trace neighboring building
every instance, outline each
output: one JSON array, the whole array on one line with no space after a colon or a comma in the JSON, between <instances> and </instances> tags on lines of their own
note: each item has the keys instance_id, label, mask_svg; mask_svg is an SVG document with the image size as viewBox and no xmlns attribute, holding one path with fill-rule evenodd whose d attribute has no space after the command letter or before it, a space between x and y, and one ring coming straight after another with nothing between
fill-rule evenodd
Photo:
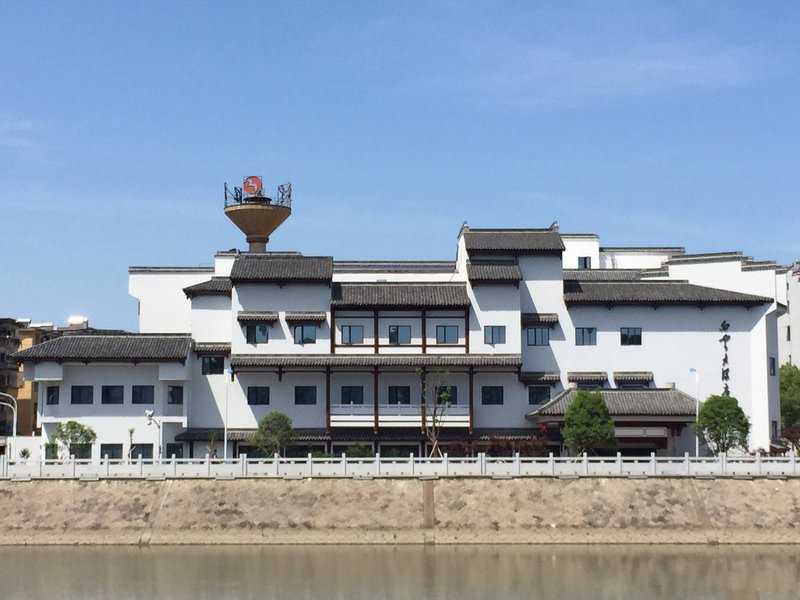
<instances>
[{"instance_id":1,"label":"neighboring building","mask_svg":"<svg viewBox=\"0 0 800 600\"><path fill-rule=\"evenodd\" d=\"M18 436L30 436L39 433L37 425L38 399L38 382L24 379L24 365L19 365L17 397L18 415ZM28 319L17 319L19 346L19 350L25 350L57 336L61 333L50 323L33 323ZM17 366L16 361L13 366Z\"/></svg>"},{"instance_id":2,"label":"neighboring building","mask_svg":"<svg viewBox=\"0 0 800 600\"><path fill-rule=\"evenodd\" d=\"M797 261L783 273L779 273L778 280L778 291L783 297L779 299L785 307L785 313L778 319L779 327L778 332L780 351L780 364L787 364L800 365L800 261Z\"/></svg>"},{"instance_id":3,"label":"neighboring building","mask_svg":"<svg viewBox=\"0 0 800 600\"><path fill-rule=\"evenodd\" d=\"M562 452L560 424L577 387L604 391L624 453L680 454L694 451L693 423L696 398L728 391L737 398L752 422L751 448L768 448L779 430L777 319L784 309L776 299L776 264L751 261L740 253L686 254L683 248L601 248L597 235L562 235L555 224L547 229L474 229L463 226L457 237L456 261L336 261L331 257L265 251L268 236L288 215L289 203L239 195L225 211L248 236L251 252L217 252L213 267L130 267L130 291L139 300L140 334L63 336L18 353L28 379L39 383L39 421L46 441L58 423L71 418L93 427L99 435L90 455L120 457L129 454L199 456L214 448L231 456L250 451L245 439L264 415L277 409L291 416L299 436L291 451L339 452L353 444L367 444L387 456L425 452L421 375L429 387L449 387L452 404L443 417L441 443L453 453L489 443L492 439L525 440L544 436L552 452ZM150 426L144 411L156 414ZM227 430L228 447L219 446Z\"/></svg>"},{"instance_id":4,"label":"neighboring building","mask_svg":"<svg viewBox=\"0 0 800 600\"><path fill-rule=\"evenodd\" d=\"M18 364L11 356L19 349L20 341L18 334L18 328L16 319L10 318L0 318L0 393L7 394L16 399L18 388ZM0 406L0 444L5 448L5 438L12 434L12 425L13 421L11 409L5 406ZM0 401L7 401L7 398L0 397Z\"/></svg>"}]
</instances>

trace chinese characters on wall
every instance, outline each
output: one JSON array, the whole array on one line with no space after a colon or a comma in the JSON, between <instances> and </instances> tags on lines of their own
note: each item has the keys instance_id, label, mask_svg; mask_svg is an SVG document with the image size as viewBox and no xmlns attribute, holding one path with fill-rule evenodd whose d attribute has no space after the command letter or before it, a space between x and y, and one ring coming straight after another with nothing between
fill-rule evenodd
<instances>
[{"instance_id":1,"label":"chinese characters on wall","mask_svg":"<svg viewBox=\"0 0 800 600\"><path fill-rule=\"evenodd\" d=\"M724 353L722 361L721 378L723 385L722 396L730 396L729 382L730 378L730 371L728 353L728 344L731 338L728 332L730 325L726 320L722 321L719 331L723 334L719 341L723 346Z\"/></svg>"}]
</instances>

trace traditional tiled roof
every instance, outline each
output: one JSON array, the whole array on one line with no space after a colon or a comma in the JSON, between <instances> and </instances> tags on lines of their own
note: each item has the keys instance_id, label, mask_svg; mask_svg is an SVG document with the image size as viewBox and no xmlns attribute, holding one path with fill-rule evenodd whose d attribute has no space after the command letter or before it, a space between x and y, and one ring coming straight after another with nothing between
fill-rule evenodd
<instances>
[{"instance_id":1,"label":"traditional tiled roof","mask_svg":"<svg viewBox=\"0 0 800 600\"><path fill-rule=\"evenodd\" d=\"M262 355L254 354L234 354L231 358L231 364L236 368L254 368L347 366L352 367L395 366L418 367L505 367L518 368L521 364L521 354L325 354L321 355L301 354Z\"/></svg>"},{"instance_id":2,"label":"traditional tiled roof","mask_svg":"<svg viewBox=\"0 0 800 600\"><path fill-rule=\"evenodd\" d=\"M521 313L521 326L526 327L545 326L552 327L559 322L558 315L555 313Z\"/></svg>"},{"instance_id":3,"label":"traditional tiled roof","mask_svg":"<svg viewBox=\"0 0 800 600\"><path fill-rule=\"evenodd\" d=\"M425 440L425 434L418 428L381 428L377 434L371 428L335 428L328 432L321 428L295 428L292 443L309 443L330 441L337 442L349 442L398 441ZM465 428L443 428L439 435L439 441L459 441L463 440L486 441L496 438L521 440L536 438L539 434L538 429L530 428L489 428L475 429L471 436ZM223 428L190 428L175 436L176 441L204 442L210 440L212 436L217 440L222 440L224 433ZM228 441L245 442L256 429L228 429Z\"/></svg>"},{"instance_id":4,"label":"traditional tiled roof","mask_svg":"<svg viewBox=\"0 0 800 600\"><path fill-rule=\"evenodd\" d=\"M680 255L685 254L685 247L658 247L640 246L622 247L602 246L598 249L602 252L613 252L636 253L657 254Z\"/></svg>"},{"instance_id":5,"label":"traditional tiled roof","mask_svg":"<svg viewBox=\"0 0 800 600\"><path fill-rule=\"evenodd\" d=\"M719 262L746 261L753 260L749 257L744 257L741 251L731 251L727 252L707 253L684 254L679 256L671 257L666 264L695 264Z\"/></svg>"},{"instance_id":6,"label":"traditional tiled roof","mask_svg":"<svg viewBox=\"0 0 800 600\"><path fill-rule=\"evenodd\" d=\"M153 335L139 334L117 335L82 335L72 334L50 340L21 351L13 355L16 360L38 362L42 361L119 362L182 362L187 358L191 344L190 336L174 335Z\"/></svg>"},{"instance_id":7,"label":"traditional tiled roof","mask_svg":"<svg viewBox=\"0 0 800 600\"><path fill-rule=\"evenodd\" d=\"M470 304L466 289L466 285L462 283L422 283L418 284L396 283L335 283L332 287L332 306L339 308L378 307L459 307L466 307Z\"/></svg>"},{"instance_id":8,"label":"traditional tiled roof","mask_svg":"<svg viewBox=\"0 0 800 600\"><path fill-rule=\"evenodd\" d=\"M215 277L210 280L186 287L182 290L189 299L197 296L209 296L213 295L230 296L232 287L231 280L227 277Z\"/></svg>"},{"instance_id":9,"label":"traditional tiled roof","mask_svg":"<svg viewBox=\"0 0 800 600\"><path fill-rule=\"evenodd\" d=\"M654 389L632 390L604 389L600 391L612 417L619 416L670 416L691 417L695 415L695 399L688 395L676 389ZM550 402L539 409L528 414L528 418L534 418L538 416L563 416L579 390L571 389L562 393Z\"/></svg>"},{"instance_id":10,"label":"traditional tiled roof","mask_svg":"<svg viewBox=\"0 0 800 600\"><path fill-rule=\"evenodd\" d=\"M232 267L230 278L233 283L276 283L299 282L331 282L333 270L333 259L329 257L308 257L299 255L275 254L249 254L237 257Z\"/></svg>"},{"instance_id":11,"label":"traditional tiled roof","mask_svg":"<svg viewBox=\"0 0 800 600\"><path fill-rule=\"evenodd\" d=\"M287 323L323 323L326 319L326 312L285 312L285 319Z\"/></svg>"},{"instance_id":12,"label":"traditional tiled roof","mask_svg":"<svg viewBox=\"0 0 800 600\"><path fill-rule=\"evenodd\" d=\"M231 343L218 342L220 343L195 343L193 348L195 353L199 355L228 355L231 351Z\"/></svg>"},{"instance_id":13,"label":"traditional tiled roof","mask_svg":"<svg viewBox=\"0 0 800 600\"><path fill-rule=\"evenodd\" d=\"M642 269L564 269L563 274L563 279L567 280L588 281L630 281L639 279L641 275Z\"/></svg>"},{"instance_id":14,"label":"traditional tiled roof","mask_svg":"<svg viewBox=\"0 0 800 600\"><path fill-rule=\"evenodd\" d=\"M521 271L517 263L481 263L467 262L467 275L470 282L474 284L482 283L485 284L512 284L517 285L522 278Z\"/></svg>"},{"instance_id":15,"label":"traditional tiled roof","mask_svg":"<svg viewBox=\"0 0 800 600\"><path fill-rule=\"evenodd\" d=\"M278 320L278 313L269 311L251 311L243 312L245 311L237 313L237 321L240 323L271 323Z\"/></svg>"},{"instance_id":16,"label":"traditional tiled roof","mask_svg":"<svg viewBox=\"0 0 800 600\"><path fill-rule=\"evenodd\" d=\"M387 272L398 273L414 272L415 273L450 273L455 271L455 262L451 261L334 261L333 268L335 273L358 273L362 272L381 273Z\"/></svg>"},{"instance_id":17,"label":"traditional tiled roof","mask_svg":"<svg viewBox=\"0 0 800 600\"><path fill-rule=\"evenodd\" d=\"M690 284L684 281L586 282L571 280L564 280L564 300L567 305L586 304L639 304L650 305L655 304L700 305L714 304L754 306L773 302L770 298Z\"/></svg>"},{"instance_id":18,"label":"traditional tiled roof","mask_svg":"<svg viewBox=\"0 0 800 600\"><path fill-rule=\"evenodd\" d=\"M553 229L466 229L463 234L467 251L473 253L544 254L554 253L559 255L564 249L564 245L557 230Z\"/></svg>"},{"instance_id":19,"label":"traditional tiled roof","mask_svg":"<svg viewBox=\"0 0 800 600\"><path fill-rule=\"evenodd\" d=\"M615 371L613 374L613 379L617 382L652 382L654 379L654 374L650 371Z\"/></svg>"},{"instance_id":20,"label":"traditional tiled roof","mask_svg":"<svg viewBox=\"0 0 800 600\"><path fill-rule=\"evenodd\" d=\"M568 372L567 377L568 382L581 383L599 383L607 381L608 377L606 372L600 372L581 371L577 372Z\"/></svg>"},{"instance_id":21,"label":"traditional tiled roof","mask_svg":"<svg viewBox=\"0 0 800 600\"><path fill-rule=\"evenodd\" d=\"M519 374L519 381L527 385L544 384L552 385L560 382L560 372L526 372L524 371Z\"/></svg>"}]
</instances>

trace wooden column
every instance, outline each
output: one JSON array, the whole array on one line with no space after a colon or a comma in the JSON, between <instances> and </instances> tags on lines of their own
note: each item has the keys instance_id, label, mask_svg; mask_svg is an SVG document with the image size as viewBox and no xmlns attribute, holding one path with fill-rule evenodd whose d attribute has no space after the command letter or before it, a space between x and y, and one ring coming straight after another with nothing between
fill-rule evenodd
<instances>
[{"instance_id":1,"label":"wooden column","mask_svg":"<svg viewBox=\"0 0 800 600\"><path fill-rule=\"evenodd\" d=\"M374 312L374 353L378 355L379 349L379 314L377 308Z\"/></svg>"},{"instance_id":2,"label":"wooden column","mask_svg":"<svg viewBox=\"0 0 800 600\"><path fill-rule=\"evenodd\" d=\"M427 372L425 367L420 368L421 399L421 431L424 435L425 432L426 418L425 390L427 377Z\"/></svg>"},{"instance_id":3,"label":"wooden column","mask_svg":"<svg viewBox=\"0 0 800 600\"><path fill-rule=\"evenodd\" d=\"M472 434L473 432L474 393L474 368L470 367L468 373L468 404L469 426L469 433Z\"/></svg>"},{"instance_id":4,"label":"wooden column","mask_svg":"<svg viewBox=\"0 0 800 600\"><path fill-rule=\"evenodd\" d=\"M331 368L326 366L325 373L325 402L326 418L325 423L326 433L330 435L331 411Z\"/></svg>"},{"instance_id":5,"label":"wooden column","mask_svg":"<svg viewBox=\"0 0 800 600\"><path fill-rule=\"evenodd\" d=\"M374 385L373 391L374 393L374 434L378 434L379 420L379 404L378 400L379 386L378 378L379 380L379 372L378 367L374 367L373 373Z\"/></svg>"},{"instance_id":6,"label":"wooden column","mask_svg":"<svg viewBox=\"0 0 800 600\"><path fill-rule=\"evenodd\" d=\"M427 347L427 319L426 310L422 308L421 315L421 335L422 339L421 343L422 349L422 353L425 354Z\"/></svg>"}]
</instances>

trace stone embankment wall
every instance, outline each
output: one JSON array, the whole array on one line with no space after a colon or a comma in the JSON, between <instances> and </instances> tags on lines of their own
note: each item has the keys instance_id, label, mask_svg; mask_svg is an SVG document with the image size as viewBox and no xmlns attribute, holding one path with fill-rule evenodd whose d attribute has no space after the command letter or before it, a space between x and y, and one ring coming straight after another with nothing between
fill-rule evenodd
<instances>
[{"instance_id":1,"label":"stone embankment wall","mask_svg":"<svg viewBox=\"0 0 800 600\"><path fill-rule=\"evenodd\" d=\"M292 480L241 479L230 481L202 480L132 481L60 481L0 482L0 544L201 544L463 543L798 543L800 528L800 479L709 480L656 478L643 480L588 478L565 480L537 478L498 480L472 478L429 480L401 479L352 480L336 479Z\"/></svg>"}]
</instances>

